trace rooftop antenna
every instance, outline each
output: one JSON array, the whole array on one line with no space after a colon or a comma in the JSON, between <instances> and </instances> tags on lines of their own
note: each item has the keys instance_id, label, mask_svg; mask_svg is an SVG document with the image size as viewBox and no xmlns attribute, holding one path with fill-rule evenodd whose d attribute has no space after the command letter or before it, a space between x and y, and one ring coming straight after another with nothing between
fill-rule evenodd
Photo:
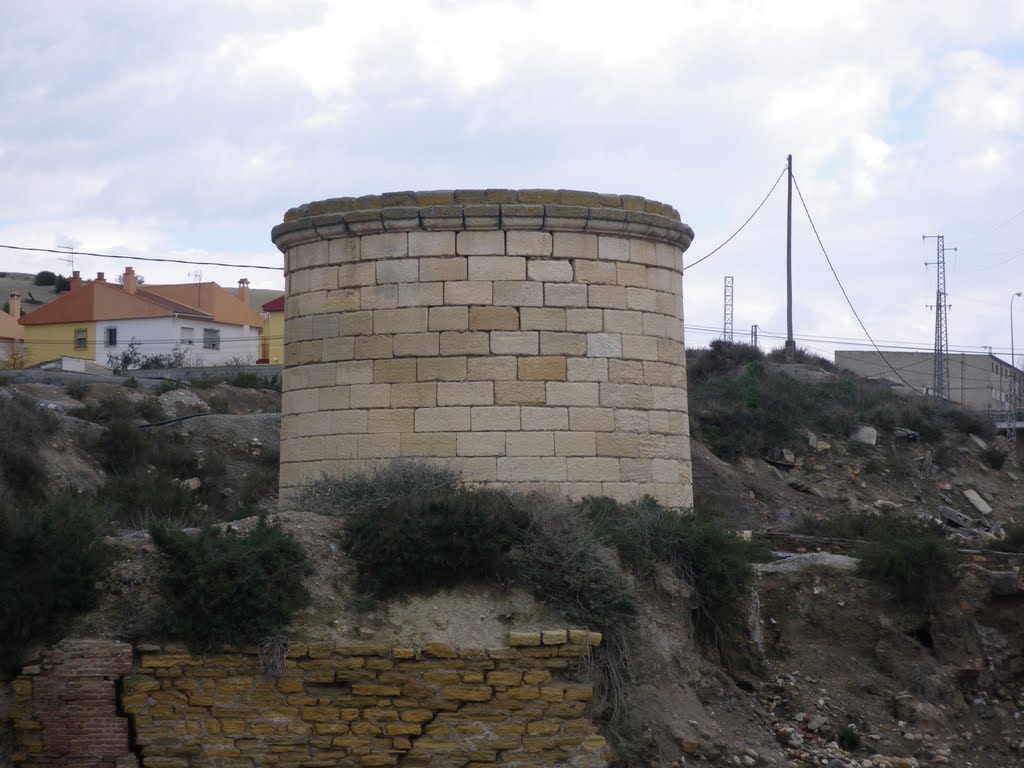
<instances>
[{"instance_id":1,"label":"rooftop antenna","mask_svg":"<svg viewBox=\"0 0 1024 768\"><path fill-rule=\"evenodd\" d=\"M74 272L74 257L75 255L74 246L66 245L58 245L57 248L68 252L68 256L64 257L58 257L58 260L69 264L71 272Z\"/></svg>"}]
</instances>

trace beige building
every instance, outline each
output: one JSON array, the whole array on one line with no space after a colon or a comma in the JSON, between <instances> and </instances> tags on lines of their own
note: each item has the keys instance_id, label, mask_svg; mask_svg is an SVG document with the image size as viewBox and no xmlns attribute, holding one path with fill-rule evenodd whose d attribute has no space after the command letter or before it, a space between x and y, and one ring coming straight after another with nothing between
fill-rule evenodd
<instances>
[{"instance_id":1,"label":"beige building","mask_svg":"<svg viewBox=\"0 0 1024 768\"><path fill-rule=\"evenodd\" d=\"M1011 376L1016 372L1019 404L1024 386L1024 373L993 354L954 353L949 355L949 399L977 411L1005 411L1011 409ZM885 359L876 351L836 350L835 363L840 369L850 371L864 377L886 380L905 387L908 383L918 394L932 394L934 379L934 355L930 352L884 352ZM894 373L890 365L899 373Z\"/></svg>"}]
</instances>

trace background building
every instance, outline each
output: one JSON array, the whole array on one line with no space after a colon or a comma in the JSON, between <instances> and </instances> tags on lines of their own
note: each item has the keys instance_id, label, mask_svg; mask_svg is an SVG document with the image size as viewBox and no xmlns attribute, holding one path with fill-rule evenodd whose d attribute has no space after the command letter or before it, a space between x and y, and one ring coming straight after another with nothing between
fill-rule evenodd
<instances>
[{"instance_id":1,"label":"background building","mask_svg":"<svg viewBox=\"0 0 1024 768\"><path fill-rule=\"evenodd\" d=\"M1011 409L1011 378L1016 373L1018 394L1022 385L1022 372L993 354L954 353L949 355L949 397L951 401L979 411L1005 411ZM914 391L923 395L932 394L934 378L934 354L930 352L884 352L885 359L876 351L836 350L834 363L842 370L847 370L864 377L887 380L906 390L908 383ZM894 373L890 365L900 374Z\"/></svg>"},{"instance_id":2,"label":"background building","mask_svg":"<svg viewBox=\"0 0 1024 768\"><path fill-rule=\"evenodd\" d=\"M92 281L83 281L77 271L73 273L70 290L20 320L24 333L26 365L33 365L63 357L75 358L106 365L111 355L123 355L134 342L141 356L181 355L187 365L210 365L240 361L255 362L258 355L258 337L263 324L262 314L249 305L248 280L240 280L237 296L213 282L158 285L141 285L132 267L127 267L119 284L107 282L102 272Z\"/></svg>"}]
</instances>

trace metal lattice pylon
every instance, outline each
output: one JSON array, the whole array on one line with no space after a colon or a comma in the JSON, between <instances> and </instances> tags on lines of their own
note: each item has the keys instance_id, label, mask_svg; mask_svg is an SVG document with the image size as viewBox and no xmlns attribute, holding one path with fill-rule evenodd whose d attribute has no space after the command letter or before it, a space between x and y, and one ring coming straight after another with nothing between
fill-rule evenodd
<instances>
[{"instance_id":1,"label":"metal lattice pylon","mask_svg":"<svg viewBox=\"0 0 1024 768\"><path fill-rule=\"evenodd\" d=\"M933 395L939 400L950 400L949 377L948 341L946 282L945 273L945 256L944 235L925 236L925 238L934 237L937 242L937 259L935 263L937 268L937 282L935 312L935 335L933 359Z\"/></svg>"},{"instance_id":2,"label":"metal lattice pylon","mask_svg":"<svg viewBox=\"0 0 1024 768\"><path fill-rule=\"evenodd\" d=\"M733 342L733 312L734 280L732 276L726 276L724 279L724 309L723 330L722 339L728 342Z\"/></svg>"}]
</instances>

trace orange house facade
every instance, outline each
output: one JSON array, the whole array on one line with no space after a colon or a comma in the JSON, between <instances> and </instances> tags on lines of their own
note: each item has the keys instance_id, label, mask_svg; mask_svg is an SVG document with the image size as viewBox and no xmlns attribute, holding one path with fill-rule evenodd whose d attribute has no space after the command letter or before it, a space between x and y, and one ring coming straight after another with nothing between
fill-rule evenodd
<instances>
[{"instance_id":1,"label":"orange house facade","mask_svg":"<svg viewBox=\"0 0 1024 768\"><path fill-rule=\"evenodd\" d=\"M248 305L248 280L241 280L237 297L214 282L141 286L132 267L127 267L119 284L107 282L102 272L94 280L83 281L77 271L72 274L70 291L19 320L24 332L25 364L29 366L64 357L76 358L105 365L128 350L132 344L142 356L179 356L186 365L210 365L256 361L258 354L258 338L263 326L263 316Z\"/></svg>"}]
</instances>

